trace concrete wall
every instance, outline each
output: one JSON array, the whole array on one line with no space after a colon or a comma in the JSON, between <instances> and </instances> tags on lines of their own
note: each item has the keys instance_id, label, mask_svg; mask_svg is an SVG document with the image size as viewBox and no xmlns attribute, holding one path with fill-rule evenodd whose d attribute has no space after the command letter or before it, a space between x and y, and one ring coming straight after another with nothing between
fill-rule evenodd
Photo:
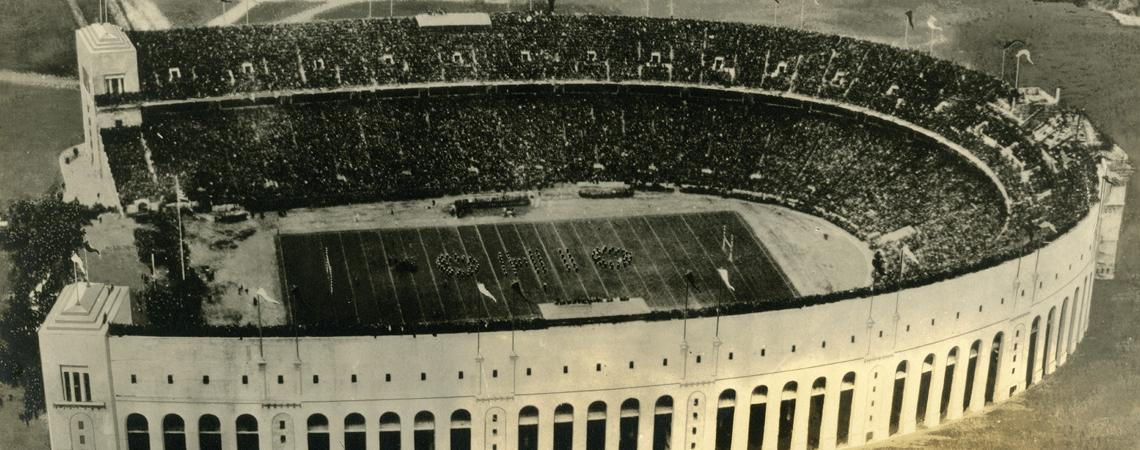
<instances>
[{"instance_id":1,"label":"concrete wall","mask_svg":"<svg viewBox=\"0 0 1140 450\"><path fill-rule=\"evenodd\" d=\"M551 448L554 410L562 402L574 406L574 449L584 449L587 407L594 401L606 402L607 449L617 449L619 407L625 399L639 400L641 449L650 449L653 404L664 394L673 398L673 448L715 448L717 403L726 389L735 390L735 405L725 411L735 417L729 450L745 449L752 392L760 386L767 386L767 423L762 449L777 448L777 398L795 399L798 405L791 430L791 449L808 447L809 407L813 384L824 378L819 446L835 448L843 376L854 373L848 446L889 436L894 374L900 362L907 361L898 434L962 416L964 398L971 398L969 412L983 408L993 338L1002 332L993 398L996 402L1025 389L1030 333L1034 319L1041 316L1032 382L1038 381L1061 365L1084 334L1094 268L1092 253L1097 223L1094 208L1088 219L1038 252L965 277L905 291L793 310L682 321L635 322L518 332L416 336L249 339L211 338L109 337L106 355L111 382L100 392L113 392L117 433L101 433L99 448L126 448L126 415L139 412L149 420L151 448L161 448L161 422L167 413L183 417L190 448L197 448L197 420L204 413L220 417L226 448L235 448L234 419L244 413L258 418L263 448L305 448L305 422L311 413L328 416L334 448L340 448L344 417L353 412L365 415L370 449L378 448L379 416L390 411L399 414L404 448L412 448L413 417L422 410L433 413L438 448L445 448L452 411L463 408L472 414L474 448L516 449L518 411L529 404L539 408L539 448ZM947 359L956 347L959 363L955 365L946 417L938 413ZM972 392L964 391L969 354L974 341L980 341ZM917 416L923 370L931 371L927 415ZM45 355L45 374L52 364L68 364L72 354ZM268 432L282 413L292 421L289 430ZM53 442L65 442L68 430L53 423ZM270 446L283 433L287 446ZM795 381L799 389L784 393L786 384ZM82 357L100 359L99 352L86 352Z\"/></svg>"}]
</instances>

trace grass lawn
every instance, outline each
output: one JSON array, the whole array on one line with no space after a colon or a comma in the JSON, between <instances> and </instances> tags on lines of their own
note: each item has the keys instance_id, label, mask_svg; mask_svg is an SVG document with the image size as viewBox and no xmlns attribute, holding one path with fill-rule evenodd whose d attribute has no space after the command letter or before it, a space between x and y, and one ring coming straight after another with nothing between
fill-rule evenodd
<instances>
[{"instance_id":1,"label":"grass lawn","mask_svg":"<svg viewBox=\"0 0 1140 450\"><path fill-rule=\"evenodd\" d=\"M56 157L63 150L82 141L82 121L78 91L31 87L0 83L0 116L9 118L0 122L0 206L15 199L40 196L60 180Z\"/></svg>"},{"instance_id":2,"label":"grass lawn","mask_svg":"<svg viewBox=\"0 0 1140 450\"><path fill-rule=\"evenodd\" d=\"M0 34L0 69L41 72L74 77L75 69L74 30L76 26L69 8L64 0L3 0L0 5Z\"/></svg>"}]
</instances>

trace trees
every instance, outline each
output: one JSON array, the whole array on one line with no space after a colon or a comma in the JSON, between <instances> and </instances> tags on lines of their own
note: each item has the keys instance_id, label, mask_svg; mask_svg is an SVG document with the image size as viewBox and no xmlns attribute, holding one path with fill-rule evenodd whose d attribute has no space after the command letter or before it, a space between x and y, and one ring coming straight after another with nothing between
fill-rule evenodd
<instances>
[{"instance_id":1,"label":"trees","mask_svg":"<svg viewBox=\"0 0 1140 450\"><path fill-rule=\"evenodd\" d=\"M34 419L44 408L43 385L41 376L37 330L50 310L60 289L72 280L71 254L85 244L84 228L100 211L80 205L75 202L65 203L57 192L40 199L18 201L10 205L7 212L9 226L0 232L0 248L10 254L13 264L8 275L12 291L5 300L6 306L0 314L0 382L24 388L24 408L19 417L25 421Z\"/></svg>"}]
</instances>

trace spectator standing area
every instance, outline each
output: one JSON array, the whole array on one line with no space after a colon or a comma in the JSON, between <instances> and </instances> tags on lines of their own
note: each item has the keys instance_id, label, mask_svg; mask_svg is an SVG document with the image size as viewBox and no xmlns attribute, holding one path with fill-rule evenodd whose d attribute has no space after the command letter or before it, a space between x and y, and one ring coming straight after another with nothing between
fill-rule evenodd
<instances>
[{"instance_id":1,"label":"spectator standing area","mask_svg":"<svg viewBox=\"0 0 1140 450\"><path fill-rule=\"evenodd\" d=\"M741 217L736 212L718 212L620 217L538 222L511 222L460 226L347 231L280 235L278 243L283 279L297 324L369 324L392 325L473 321L489 319L542 317L537 304L593 303L641 297L652 310L676 310L742 302L780 301L798 294ZM736 293L727 288L716 269L726 269ZM732 262L722 237L732 240ZM479 292L480 282L493 299ZM691 271L691 283L684 274Z\"/></svg>"}]
</instances>

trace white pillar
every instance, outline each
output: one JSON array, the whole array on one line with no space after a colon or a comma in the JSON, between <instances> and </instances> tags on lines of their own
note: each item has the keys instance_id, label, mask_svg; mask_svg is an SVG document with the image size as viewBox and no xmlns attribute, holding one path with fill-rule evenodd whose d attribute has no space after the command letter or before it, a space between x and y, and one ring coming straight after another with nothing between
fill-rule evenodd
<instances>
[{"instance_id":1,"label":"white pillar","mask_svg":"<svg viewBox=\"0 0 1140 450\"><path fill-rule=\"evenodd\" d=\"M954 367L954 373L952 383L951 393L947 410L946 420L951 421L961 417L963 410L963 402L966 394L965 389L965 384L968 367L969 353L969 348L963 349L959 346L958 357Z\"/></svg>"},{"instance_id":2,"label":"white pillar","mask_svg":"<svg viewBox=\"0 0 1140 450\"><path fill-rule=\"evenodd\" d=\"M538 450L549 450L553 448L554 424L554 405L548 405L550 408L540 409L539 416ZM440 450L449 450L451 447L436 447Z\"/></svg>"},{"instance_id":3,"label":"white pillar","mask_svg":"<svg viewBox=\"0 0 1140 450\"><path fill-rule=\"evenodd\" d=\"M750 392L746 395L742 392L738 392L734 411L732 431L731 450L746 450L748 433L748 426L751 402L750 401Z\"/></svg>"},{"instance_id":4,"label":"white pillar","mask_svg":"<svg viewBox=\"0 0 1140 450\"><path fill-rule=\"evenodd\" d=\"M574 419L572 433L572 450L585 450L586 446L587 413L588 405L575 405L573 413Z\"/></svg>"},{"instance_id":5,"label":"white pillar","mask_svg":"<svg viewBox=\"0 0 1140 450\"><path fill-rule=\"evenodd\" d=\"M829 380L826 388L822 414L823 413L820 430L819 443L820 448L826 450L832 449L836 447L836 443L838 423L838 417L840 402L840 395L842 382L842 378L840 375Z\"/></svg>"},{"instance_id":6,"label":"white pillar","mask_svg":"<svg viewBox=\"0 0 1140 450\"><path fill-rule=\"evenodd\" d=\"M766 413L764 429L764 435L762 441L762 450L776 450L778 446L780 415L782 400L782 385L777 384L770 388L766 405Z\"/></svg>"},{"instance_id":7,"label":"white pillar","mask_svg":"<svg viewBox=\"0 0 1140 450\"><path fill-rule=\"evenodd\" d=\"M973 412L980 411L985 407L985 393L992 342L991 338L989 339L983 338L978 353L972 389L969 411ZM1001 375L999 369L998 376L1000 382Z\"/></svg>"},{"instance_id":8,"label":"white pillar","mask_svg":"<svg viewBox=\"0 0 1140 450\"><path fill-rule=\"evenodd\" d=\"M945 374L945 362L944 355L935 355L933 366L931 373L931 380L927 396L927 406L924 419L924 427L935 427L939 425L941 417L942 394L943 390Z\"/></svg>"},{"instance_id":9,"label":"white pillar","mask_svg":"<svg viewBox=\"0 0 1140 450\"><path fill-rule=\"evenodd\" d=\"M795 414L793 420L791 447L792 450L799 450L806 449L807 443L808 428L810 411L811 387L811 383L805 384L800 384L797 392Z\"/></svg>"},{"instance_id":10,"label":"white pillar","mask_svg":"<svg viewBox=\"0 0 1140 450\"><path fill-rule=\"evenodd\" d=\"M898 434L906 434L915 431L918 399L922 368L920 363L908 362L908 370L906 376L906 383L904 388L900 414Z\"/></svg>"},{"instance_id":11,"label":"white pillar","mask_svg":"<svg viewBox=\"0 0 1140 450\"><path fill-rule=\"evenodd\" d=\"M612 402L607 402L606 420L605 427L605 444L604 448L607 450L617 450L620 436L620 423L621 421L620 408L622 400L616 397Z\"/></svg>"}]
</instances>

